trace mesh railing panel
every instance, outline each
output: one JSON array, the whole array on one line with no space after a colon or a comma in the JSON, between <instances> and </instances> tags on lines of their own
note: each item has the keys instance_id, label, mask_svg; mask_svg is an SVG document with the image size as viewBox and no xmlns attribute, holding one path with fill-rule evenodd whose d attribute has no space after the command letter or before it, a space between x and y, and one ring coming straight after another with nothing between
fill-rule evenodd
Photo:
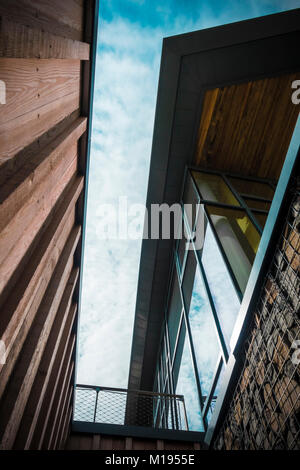
<instances>
[{"instance_id":1,"label":"mesh railing panel","mask_svg":"<svg viewBox=\"0 0 300 470\"><path fill-rule=\"evenodd\" d=\"M300 383L300 340L299 297L300 285L299 281L300 255L300 197L297 191L286 220L284 230L281 236L254 314L250 332L244 346L244 361L242 371L232 400L220 433L215 442L215 448L263 450L282 449L300 449Z\"/></svg>"},{"instance_id":2,"label":"mesh railing panel","mask_svg":"<svg viewBox=\"0 0 300 470\"><path fill-rule=\"evenodd\" d=\"M84 386L77 385L75 391L74 421L93 422L107 424L145 426L161 429L188 430L187 426L184 400L183 396L162 394L138 391L132 391L121 389L110 389L102 387Z\"/></svg>"}]
</instances>

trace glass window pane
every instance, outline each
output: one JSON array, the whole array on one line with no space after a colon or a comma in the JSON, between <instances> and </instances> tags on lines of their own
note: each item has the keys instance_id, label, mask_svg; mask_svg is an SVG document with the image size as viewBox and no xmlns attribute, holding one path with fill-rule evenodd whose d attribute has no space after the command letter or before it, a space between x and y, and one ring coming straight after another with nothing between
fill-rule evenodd
<instances>
[{"instance_id":1,"label":"glass window pane","mask_svg":"<svg viewBox=\"0 0 300 470\"><path fill-rule=\"evenodd\" d=\"M268 183L265 183L247 180L241 178L231 177L229 179L231 183L235 190L242 194L251 195L268 199L273 199L274 191L269 185Z\"/></svg>"},{"instance_id":2,"label":"glass window pane","mask_svg":"<svg viewBox=\"0 0 300 470\"><path fill-rule=\"evenodd\" d=\"M207 418L207 422L209 423L211 419L213 411L214 410L217 399L218 396L221 388L223 378L225 367L224 368L224 363L222 363L221 370L218 379L213 395L210 405L209 409L206 416Z\"/></svg>"},{"instance_id":3,"label":"glass window pane","mask_svg":"<svg viewBox=\"0 0 300 470\"><path fill-rule=\"evenodd\" d=\"M269 211L270 207L270 202L261 201L247 198L243 198L247 206L251 209L256 209Z\"/></svg>"},{"instance_id":4,"label":"glass window pane","mask_svg":"<svg viewBox=\"0 0 300 470\"><path fill-rule=\"evenodd\" d=\"M196 383L188 341L188 337L184 332L184 346L181 354L177 360L180 364L179 373L177 379L174 375L174 383L177 383L175 393L179 395L184 395L187 417L189 426L189 430L196 431L204 431L201 418L199 398ZM180 354L179 350L176 354L176 356ZM183 334L182 330L181 334Z\"/></svg>"},{"instance_id":5,"label":"glass window pane","mask_svg":"<svg viewBox=\"0 0 300 470\"><path fill-rule=\"evenodd\" d=\"M173 370L174 387L176 390L176 387L179 371L181 360L184 345L186 333L186 327L184 319L183 320L181 326L180 336L179 337L177 345L175 357L172 371Z\"/></svg>"},{"instance_id":6,"label":"glass window pane","mask_svg":"<svg viewBox=\"0 0 300 470\"><path fill-rule=\"evenodd\" d=\"M169 300L168 317L168 329L169 333L170 349L171 357L173 357L174 350L176 341L182 309L182 305L180 292L178 282L176 270L173 276L171 295Z\"/></svg>"},{"instance_id":7,"label":"glass window pane","mask_svg":"<svg viewBox=\"0 0 300 470\"><path fill-rule=\"evenodd\" d=\"M245 211L207 206L207 211L210 216L222 246L241 290L244 293L248 280L251 269L260 241L260 235L251 221L248 217Z\"/></svg>"},{"instance_id":8,"label":"glass window pane","mask_svg":"<svg viewBox=\"0 0 300 470\"><path fill-rule=\"evenodd\" d=\"M220 175L205 173L198 171L193 171L192 174L196 182L202 197L202 198L210 201L214 201L222 203L237 206L241 205L239 203L223 179Z\"/></svg>"},{"instance_id":9,"label":"glass window pane","mask_svg":"<svg viewBox=\"0 0 300 470\"><path fill-rule=\"evenodd\" d=\"M208 223L206 231L204 246L202 254L202 262L213 299L223 333L229 348L229 342L240 307L240 302L223 258L220 252L211 228Z\"/></svg>"},{"instance_id":10,"label":"glass window pane","mask_svg":"<svg viewBox=\"0 0 300 470\"><path fill-rule=\"evenodd\" d=\"M207 297L203 282L198 268L197 266L195 273L192 296L188 315L190 324L197 365L202 393L203 396L207 396L211 386L220 350L214 320Z\"/></svg>"}]
</instances>

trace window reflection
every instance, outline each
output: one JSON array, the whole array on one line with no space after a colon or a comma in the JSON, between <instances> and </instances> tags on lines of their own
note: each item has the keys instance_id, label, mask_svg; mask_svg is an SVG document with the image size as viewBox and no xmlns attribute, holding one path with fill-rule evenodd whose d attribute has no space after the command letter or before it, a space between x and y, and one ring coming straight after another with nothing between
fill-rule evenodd
<instances>
[{"instance_id":1,"label":"window reflection","mask_svg":"<svg viewBox=\"0 0 300 470\"><path fill-rule=\"evenodd\" d=\"M260 235L259 233L245 212L226 208L220 208L212 206L207 206L207 210L230 265L241 290L243 294L247 284L251 269L260 241Z\"/></svg>"},{"instance_id":2,"label":"window reflection","mask_svg":"<svg viewBox=\"0 0 300 470\"><path fill-rule=\"evenodd\" d=\"M210 307L198 267L197 268L195 274L193 289L190 307L188 316L190 324L195 352L202 394L207 395L210 389L216 367L217 359L220 353L219 344L217 338L213 316Z\"/></svg>"},{"instance_id":3,"label":"window reflection","mask_svg":"<svg viewBox=\"0 0 300 470\"><path fill-rule=\"evenodd\" d=\"M213 201L222 203L230 205L239 206L239 203L223 179L220 175L193 171L192 173L195 180L199 189L202 198L209 201Z\"/></svg>"},{"instance_id":4,"label":"window reflection","mask_svg":"<svg viewBox=\"0 0 300 470\"><path fill-rule=\"evenodd\" d=\"M180 318L182 310L182 305L180 293L177 276L176 271L173 278L169 309L168 314L168 326L170 346L171 357L173 357L174 348L175 348L176 339L178 331Z\"/></svg>"},{"instance_id":5,"label":"window reflection","mask_svg":"<svg viewBox=\"0 0 300 470\"><path fill-rule=\"evenodd\" d=\"M204 431L201 418L199 398L196 383L194 371L190 353L187 334L185 336L184 345L182 354L179 359L180 363L178 378L174 377L174 383L176 383L176 394L180 395L184 395L187 417L189 425L189 430L194 431ZM182 334L186 334L182 330Z\"/></svg>"},{"instance_id":6,"label":"window reflection","mask_svg":"<svg viewBox=\"0 0 300 470\"><path fill-rule=\"evenodd\" d=\"M202 254L202 262L213 298L216 309L228 347L229 346L229 342L240 306L240 302L227 269L211 229L209 225L207 225L204 246Z\"/></svg>"},{"instance_id":7,"label":"window reflection","mask_svg":"<svg viewBox=\"0 0 300 470\"><path fill-rule=\"evenodd\" d=\"M274 191L268 183L253 181L235 177L230 177L229 179L231 183L235 190L242 194L251 195L272 200L274 195Z\"/></svg>"}]
</instances>

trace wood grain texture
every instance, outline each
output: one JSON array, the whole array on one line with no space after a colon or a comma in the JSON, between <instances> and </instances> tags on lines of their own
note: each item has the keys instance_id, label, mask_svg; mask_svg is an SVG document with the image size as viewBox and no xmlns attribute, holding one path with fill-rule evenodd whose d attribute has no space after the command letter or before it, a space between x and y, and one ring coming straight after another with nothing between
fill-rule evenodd
<instances>
[{"instance_id":1,"label":"wood grain texture","mask_svg":"<svg viewBox=\"0 0 300 470\"><path fill-rule=\"evenodd\" d=\"M52 101L34 110L19 116L15 119L9 121L2 124L0 130L0 166L34 141L77 109L79 108L80 95L79 90L62 97L56 101Z\"/></svg>"},{"instance_id":2,"label":"wood grain texture","mask_svg":"<svg viewBox=\"0 0 300 470\"><path fill-rule=\"evenodd\" d=\"M73 255L79 240L81 231L80 227L74 227L65 246L43 299L22 350L22 354L14 370L11 378L0 405L0 410L1 418L0 429L1 441L0 448L5 449L11 449L13 445L16 435L26 404L31 389L51 328L65 289L66 284L73 266Z\"/></svg>"},{"instance_id":3,"label":"wood grain texture","mask_svg":"<svg viewBox=\"0 0 300 470\"><path fill-rule=\"evenodd\" d=\"M52 412L56 396L56 393L62 383L62 372L67 370L71 361L71 357L74 349L75 339L75 334L71 335L71 332L77 310L77 305L73 305L64 330L62 342L61 341L53 369L50 378L45 396L34 432L31 441L27 443L26 449L40 449L46 435L49 435L53 421L53 414Z\"/></svg>"},{"instance_id":4,"label":"wood grain texture","mask_svg":"<svg viewBox=\"0 0 300 470\"><path fill-rule=\"evenodd\" d=\"M68 236L75 222L75 204L83 188L83 179L78 177L70 185L62 196L51 218L51 223L49 227L45 232L39 243L38 247L25 269L15 287L13 292L13 296L9 296L5 303L1 306L0 325L0 330L2 339L6 345L7 353L7 359L6 364L1 366L0 373L0 397L1 397L12 369L18 357L20 351L50 279Z\"/></svg>"},{"instance_id":5,"label":"wood grain texture","mask_svg":"<svg viewBox=\"0 0 300 470\"><path fill-rule=\"evenodd\" d=\"M38 369L22 419L14 445L14 449L22 449L27 448L31 441L32 437L40 411L49 381L59 347L60 342L62 339L65 326L70 312L74 290L78 279L79 272L79 268L73 268L68 281L52 328Z\"/></svg>"},{"instance_id":6,"label":"wood grain texture","mask_svg":"<svg viewBox=\"0 0 300 470\"><path fill-rule=\"evenodd\" d=\"M201 446L200 443L164 440L156 440L144 438L124 437L120 436L96 435L80 433L73 433L71 432L65 444L65 450L129 450L200 450ZM128 445L129 439L130 441L130 445Z\"/></svg>"},{"instance_id":7,"label":"wood grain texture","mask_svg":"<svg viewBox=\"0 0 300 470\"><path fill-rule=\"evenodd\" d=\"M200 167L218 169L249 176L254 176L278 180L299 112L298 108L291 101L291 82L296 79L296 74L291 74L206 91L198 133L197 145L194 157L194 164Z\"/></svg>"},{"instance_id":8,"label":"wood grain texture","mask_svg":"<svg viewBox=\"0 0 300 470\"><path fill-rule=\"evenodd\" d=\"M16 186L16 182L8 185L9 180L24 167L29 164L34 155L37 155L45 151L47 147L52 146L52 142L61 134L74 123L79 116L81 110L77 109L46 131L37 139L23 149L22 149L13 156L1 164L0 173L0 186L2 194L1 201L3 201L10 193L12 188ZM2 189L4 186L9 188L7 192L3 194Z\"/></svg>"},{"instance_id":9,"label":"wood grain texture","mask_svg":"<svg viewBox=\"0 0 300 470\"><path fill-rule=\"evenodd\" d=\"M83 15L84 17L83 7L84 1L68 0L39 0L11 0L0 5L0 15L6 16L10 20L32 28L44 30L53 34L71 39L81 41L83 37Z\"/></svg>"},{"instance_id":10,"label":"wood grain texture","mask_svg":"<svg viewBox=\"0 0 300 470\"><path fill-rule=\"evenodd\" d=\"M65 96L74 93L79 90L80 80L80 60L63 60L15 59L0 58L0 80L4 81L6 85L6 104L1 105L0 125L45 105L51 102L55 102Z\"/></svg>"},{"instance_id":11,"label":"wood grain texture","mask_svg":"<svg viewBox=\"0 0 300 470\"><path fill-rule=\"evenodd\" d=\"M4 16L0 16L0 57L15 58L59 59L68 59L89 60L90 50L90 45L87 43L70 39L39 29L30 27L10 20Z\"/></svg>"},{"instance_id":12,"label":"wood grain texture","mask_svg":"<svg viewBox=\"0 0 300 470\"><path fill-rule=\"evenodd\" d=\"M62 368L61 374L58 386L55 395L51 412L47 431L41 448L44 450L48 450L52 449L58 432L58 426L59 424L64 402L66 398L70 383L74 367L74 361L73 362L70 357L71 362L69 368Z\"/></svg>"},{"instance_id":13,"label":"wood grain texture","mask_svg":"<svg viewBox=\"0 0 300 470\"><path fill-rule=\"evenodd\" d=\"M73 408L74 407L70 406L66 414L64 426L62 433L62 436L61 441L60 441L58 450L64 450L65 445L68 437L70 433L71 424L72 418Z\"/></svg>"},{"instance_id":14,"label":"wood grain texture","mask_svg":"<svg viewBox=\"0 0 300 470\"><path fill-rule=\"evenodd\" d=\"M59 450L61 445L61 443L63 436L63 431L66 423L66 419L68 415L68 410L71 406L73 395L73 391L72 374L69 381L67 381L66 388L63 392L63 397L61 405L61 410L57 422L56 431L54 435L53 443L51 444L50 449L54 449Z\"/></svg>"},{"instance_id":15,"label":"wood grain texture","mask_svg":"<svg viewBox=\"0 0 300 470\"><path fill-rule=\"evenodd\" d=\"M46 179L41 181L36 187L33 193L20 209L6 226L5 225L0 233L0 257L1 269L0 294L40 229L62 193L72 178L77 172L77 143L69 148L65 155L51 171Z\"/></svg>"},{"instance_id":16,"label":"wood grain texture","mask_svg":"<svg viewBox=\"0 0 300 470\"><path fill-rule=\"evenodd\" d=\"M68 127L68 128L49 143L49 145L37 153L35 153L23 164L21 169L5 182L0 189L0 233L8 225L34 193L38 190L42 181L46 182L43 187L52 186L51 175L57 167L60 176L63 172L58 168L62 165L67 166L68 156L72 147L72 153L77 154L77 142L86 129L86 118L79 118Z\"/></svg>"}]
</instances>

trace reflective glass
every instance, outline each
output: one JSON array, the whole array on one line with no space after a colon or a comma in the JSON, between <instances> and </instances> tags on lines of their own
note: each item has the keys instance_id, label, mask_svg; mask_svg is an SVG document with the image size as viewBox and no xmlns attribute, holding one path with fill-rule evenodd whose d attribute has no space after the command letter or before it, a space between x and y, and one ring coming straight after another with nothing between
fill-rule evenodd
<instances>
[{"instance_id":1,"label":"reflective glass","mask_svg":"<svg viewBox=\"0 0 300 470\"><path fill-rule=\"evenodd\" d=\"M207 395L210 389L220 350L213 317L207 298L202 279L199 272L198 267L196 270L192 296L189 313L189 320L191 327L192 336L195 352L201 387L203 397Z\"/></svg>"},{"instance_id":2,"label":"reflective glass","mask_svg":"<svg viewBox=\"0 0 300 470\"><path fill-rule=\"evenodd\" d=\"M220 175L207 173L203 173L199 171L193 171L192 174L194 178L199 189L201 195L204 200L214 201L230 205L239 206L239 203L223 179Z\"/></svg>"},{"instance_id":3,"label":"reflective glass","mask_svg":"<svg viewBox=\"0 0 300 470\"><path fill-rule=\"evenodd\" d=\"M270 202L268 202L257 200L247 198L243 198L247 206L251 209L256 209L269 211L270 207Z\"/></svg>"},{"instance_id":4,"label":"reflective glass","mask_svg":"<svg viewBox=\"0 0 300 470\"><path fill-rule=\"evenodd\" d=\"M251 195L268 199L272 200L274 195L274 191L268 183L259 182L233 177L229 177L230 182L236 191L242 194Z\"/></svg>"},{"instance_id":5,"label":"reflective glass","mask_svg":"<svg viewBox=\"0 0 300 470\"><path fill-rule=\"evenodd\" d=\"M220 352L214 321L210 306L198 266L196 264L194 252L190 252L188 256L186 271L183 284L183 291L190 324L200 382L203 395L207 395L212 381L218 356Z\"/></svg>"},{"instance_id":6,"label":"reflective glass","mask_svg":"<svg viewBox=\"0 0 300 470\"><path fill-rule=\"evenodd\" d=\"M169 300L168 321L168 327L169 335L170 349L171 357L173 357L173 353L174 351L179 324L181 314L182 310L182 304L181 299L176 270L173 276L171 295Z\"/></svg>"},{"instance_id":7,"label":"reflective glass","mask_svg":"<svg viewBox=\"0 0 300 470\"><path fill-rule=\"evenodd\" d=\"M189 430L194 431L204 431L201 418L199 398L196 383L188 341L188 337L183 330L180 334L185 334L183 351L182 352L178 359L180 366L177 380L173 381L177 383L175 393L179 395L184 395L187 417L189 425ZM176 355L181 353L178 351Z\"/></svg>"},{"instance_id":8,"label":"reflective glass","mask_svg":"<svg viewBox=\"0 0 300 470\"><path fill-rule=\"evenodd\" d=\"M207 206L207 211L211 218L221 244L241 290L244 293L248 280L251 269L260 241L260 235L256 228L248 217L245 211Z\"/></svg>"},{"instance_id":9,"label":"reflective glass","mask_svg":"<svg viewBox=\"0 0 300 470\"><path fill-rule=\"evenodd\" d=\"M237 316L240 308L240 302L223 258L220 252L212 231L211 227L207 224L204 246L202 254L202 262L218 316L221 324L222 331L228 346L235 322Z\"/></svg>"},{"instance_id":10,"label":"reflective glass","mask_svg":"<svg viewBox=\"0 0 300 470\"><path fill-rule=\"evenodd\" d=\"M210 406L206 416L207 418L207 422L209 423L217 400L222 384L224 374L225 366L224 368L224 363L222 363L221 370L218 379L215 389L213 393L213 398L212 398Z\"/></svg>"}]
</instances>

